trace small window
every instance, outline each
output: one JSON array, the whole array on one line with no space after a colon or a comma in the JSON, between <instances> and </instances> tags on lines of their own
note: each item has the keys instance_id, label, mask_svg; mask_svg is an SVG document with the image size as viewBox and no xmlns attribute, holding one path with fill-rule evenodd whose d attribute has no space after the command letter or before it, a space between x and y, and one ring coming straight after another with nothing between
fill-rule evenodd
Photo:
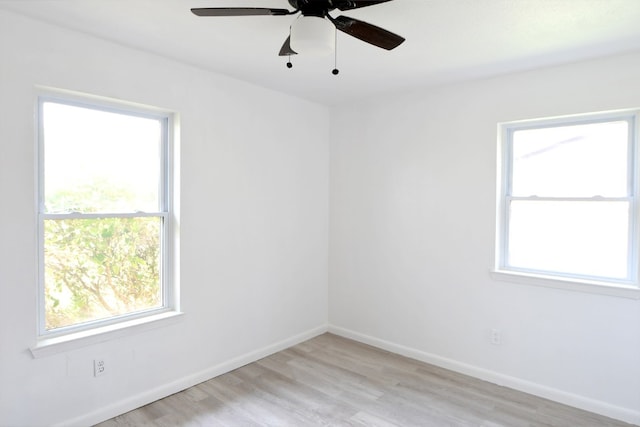
<instances>
[{"instance_id":1,"label":"small window","mask_svg":"<svg viewBox=\"0 0 640 427\"><path fill-rule=\"evenodd\" d=\"M169 189L169 116L145 111L130 111L123 108L42 97L39 101L39 159L40 335L47 335L81 330L165 311L172 307L171 287L169 283L171 204Z\"/></svg>"},{"instance_id":2,"label":"small window","mask_svg":"<svg viewBox=\"0 0 640 427\"><path fill-rule=\"evenodd\" d=\"M638 267L637 258L638 239L637 230L637 172L635 132L637 115L633 112L506 124L502 126L502 167L497 258L497 271L547 276L567 280L575 279L613 285L637 286Z\"/></svg>"}]
</instances>

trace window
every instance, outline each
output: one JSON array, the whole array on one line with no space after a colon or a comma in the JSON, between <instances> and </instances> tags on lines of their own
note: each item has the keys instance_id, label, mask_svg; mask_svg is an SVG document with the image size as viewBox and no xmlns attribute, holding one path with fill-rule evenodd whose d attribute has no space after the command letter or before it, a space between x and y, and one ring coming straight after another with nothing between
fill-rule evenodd
<instances>
[{"instance_id":1,"label":"window","mask_svg":"<svg viewBox=\"0 0 640 427\"><path fill-rule=\"evenodd\" d=\"M625 112L618 114L603 114L561 119L530 121L502 125L502 165L497 254L497 271L614 286L638 287L638 236L637 231L638 197L636 147L636 112Z\"/></svg>"},{"instance_id":2,"label":"window","mask_svg":"<svg viewBox=\"0 0 640 427\"><path fill-rule=\"evenodd\" d=\"M170 281L171 241L170 154L169 115L135 109L42 96L39 100L39 245L40 251L39 324L41 336L53 336L107 325L169 311L174 306Z\"/></svg>"}]
</instances>

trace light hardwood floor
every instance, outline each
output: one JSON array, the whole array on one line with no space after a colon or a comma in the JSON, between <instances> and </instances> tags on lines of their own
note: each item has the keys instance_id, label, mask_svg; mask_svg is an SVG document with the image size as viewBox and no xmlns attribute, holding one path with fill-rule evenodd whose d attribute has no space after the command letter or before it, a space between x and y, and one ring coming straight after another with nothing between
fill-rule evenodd
<instances>
[{"instance_id":1,"label":"light hardwood floor","mask_svg":"<svg viewBox=\"0 0 640 427\"><path fill-rule=\"evenodd\" d=\"M147 427L158 426L301 426L429 426L536 427L540 426L569 427L621 427L630 425L436 367L330 334L325 334L313 339L103 423L98 427L135 426Z\"/></svg>"}]
</instances>

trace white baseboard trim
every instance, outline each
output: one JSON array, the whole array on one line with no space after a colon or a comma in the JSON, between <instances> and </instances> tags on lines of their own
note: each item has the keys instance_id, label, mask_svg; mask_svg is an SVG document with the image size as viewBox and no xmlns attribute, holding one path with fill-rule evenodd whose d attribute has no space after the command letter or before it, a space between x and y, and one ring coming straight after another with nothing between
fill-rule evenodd
<instances>
[{"instance_id":1,"label":"white baseboard trim","mask_svg":"<svg viewBox=\"0 0 640 427\"><path fill-rule=\"evenodd\" d=\"M57 423L52 427L69 427L74 426L83 427L93 425L130 411L181 391L253 362L327 332L328 327L323 325L243 355L237 357L212 367L144 392L121 401L116 402L97 411L91 412L63 422Z\"/></svg>"},{"instance_id":2,"label":"white baseboard trim","mask_svg":"<svg viewBox=\"0 0 640 427\"><path fill-rule=\"evenodd\" d=\"M551 400L570 406L640 426L640 411L614 405L557 389L475 366L380 339L337 326L329 325L328 332L417 360L503 386Z\"/></svg>"}]
</instances>

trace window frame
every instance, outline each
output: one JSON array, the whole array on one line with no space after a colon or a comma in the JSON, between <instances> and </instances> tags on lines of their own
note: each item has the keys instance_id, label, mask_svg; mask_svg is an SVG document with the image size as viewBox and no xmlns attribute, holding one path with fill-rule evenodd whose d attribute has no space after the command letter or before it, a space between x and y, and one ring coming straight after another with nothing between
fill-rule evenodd
<instances>
[{"instance_id":1,"label":"window frame","mask_svg":"<svg viewBox=\"0 0 640 427\"><path fill-rule=\"evenodd\" d=\"M640 189L639 177L640 173L639 150L640 110L621 110L615 111L500 123L498 127L498 164L495 262L491 277L497 280L549 287L640 299L639 255L640 251L639 219L640 209L639 197ZM586 201L595 203L605 201L627 201L629 205L629 217L627 268L627 277L622 279L540 270L510 266L508 262L510 222L510 205L513 200L560 201ZM556 197L512 196L513 160L513 134L521 130L531 130L565 126L605 123L613 121L626 121L629 126L627 165L627 195L623 197Z\"/></svg>"},{"instance_id":2,"label":"window frame","mask_svg":"<svg viewBox=\"0 0 640 427\"><path fill-rule=\"evenodd\" d=\"M173 174L174 132L176 118L174 113L152 107L112 100L100 97L45 90L36 94L37 151L36 182L38 280L37 303L37 345L31 349L34 356L51 353L47 348L51 345L69 347L68 343L76 340L89 338L107 333L122 335L120 330L132 327L141 328L145 323L168 319L179 314L178 309L177 284L174 274L175 262L174 207ZM91 213L46 213L44 203L45 190L44 151L44 124L43 105L48 102L100 111L156 120L161 124L160 181L158 210L154 212L115 213L111 212ZM160 219L161 228L160 239L160 275L161 306L102 319L89 321L50 330L46 329L45 296L45 242L44 237L45 221L53 219L137 218L135 217L156 217Z\"/></svg>"}]
</instances>

